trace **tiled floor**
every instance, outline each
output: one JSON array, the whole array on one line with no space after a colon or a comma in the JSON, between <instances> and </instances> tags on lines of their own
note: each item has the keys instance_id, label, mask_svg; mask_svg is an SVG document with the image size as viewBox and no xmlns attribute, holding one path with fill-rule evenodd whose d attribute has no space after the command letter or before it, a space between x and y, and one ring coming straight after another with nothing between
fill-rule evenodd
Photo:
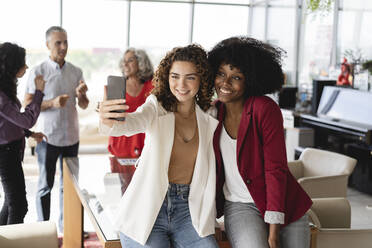
<instances>
[{"instance_id":1,"label":"tiled floor","mask_svg":"<svg viewBox=\"0 0 372 248\"><path fill-rule=\"evenodd\" d=\"M362 193L354 189L349 188L347 193L347 197L350 203L352 212L351 219L351 227L353 228L368 229L366 228L371 229L372 227L372 196L367 194Z\"/></svg>"},{"instance_id":2,"label":"tiled floor","mask_svg":"<svg viewBox=\"0 0 372 248\"><path fill-rule=\"evenodd\" d=\"M350 202L352 210L352 218L351 222L352 228L372 228L372 196L360 192L353 189L349 188L348 193L348 199ZM28 212L25 218L25 222L32 222L36 221L35 196L37 188L38 171L38 167L36 161L36 157L26 154L24 162L24 169L26 180L26 186L28 202L29 205ZM52 201L51 220L57 222L58 218L58 194L57 187L54 187L52 193ZM95 231L89 220L86 216L84 226L85 231ZM2 188L0 184L0 207L2 204L3 198ZM59 185L58 184L58 174L55 180L55 186ZM86 156L89 155L85 152L79 156ZM369 210L367 207L369 204L371 207ZM80 150L84 152L84 148Z\"/></svg>"}]
</instances>

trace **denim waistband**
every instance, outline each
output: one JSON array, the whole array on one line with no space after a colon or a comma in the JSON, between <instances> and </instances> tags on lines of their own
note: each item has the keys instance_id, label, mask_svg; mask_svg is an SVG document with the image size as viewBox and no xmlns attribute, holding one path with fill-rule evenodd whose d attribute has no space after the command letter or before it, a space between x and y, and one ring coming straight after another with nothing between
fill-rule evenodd
<instances>
[{"instance_id":1,"label":"denim waistband","mask_svg":"<svg viewBox=\"0 0 372 248\"><path fill-rule=\"evenodd\" d=\"M168 190L168 194L171 195L177 195L186 193L188 194L190 189L190 185L186 184L181 184L169 183Z\"/></svg>"}]
</instances>

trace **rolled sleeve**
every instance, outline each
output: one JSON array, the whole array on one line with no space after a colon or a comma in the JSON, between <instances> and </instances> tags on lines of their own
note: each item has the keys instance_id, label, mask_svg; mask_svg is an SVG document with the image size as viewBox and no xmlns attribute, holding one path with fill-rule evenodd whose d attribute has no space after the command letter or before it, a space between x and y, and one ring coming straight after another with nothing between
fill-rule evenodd
<instances>
[{"instance_id":1,"label":"rolled sleeve","mask_svg":"<svg viewBox=\"0 0 372 248\"><path fill-rule=\"evenodd\" d=\"M284 224L285 218L285 214L281 212L271 211L266 211L264 217L264 222L270 224Z\"/></svg>"}]
</instances>

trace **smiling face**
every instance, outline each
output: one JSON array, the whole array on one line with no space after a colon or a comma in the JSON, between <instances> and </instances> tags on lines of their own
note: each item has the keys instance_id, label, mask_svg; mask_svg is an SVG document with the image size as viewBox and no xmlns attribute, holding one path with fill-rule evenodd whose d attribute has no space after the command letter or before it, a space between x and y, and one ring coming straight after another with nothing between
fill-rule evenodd
<instances>
[{"instance_id":1,"label":"smiling face","mask_svg":"<svg viewBox=\"0 0 372 248\"><path fill-rule=\"evenodd\" d=\"M194 64L190 62L184 61L175 61L172 65L169 72L169 86L172 93L180 103L190 103L195 100L195 96L198 92L200 84L200 77Z\"/></svg>"},{"instance_id":2,"label":"smiling face","mask_svg":"<svg viewBox=\"0 0 372 248\"><path fill-rule=\"evenodd\" d=\"M125 76L128 77L136 76L138 72L138 63L134 53L132 51L128 51L124 56L123 63L123 71Z\"/></svg>"},{"instance_id":3,"label":"smiling face","mask_svg":"<svg viewBox=\"0 0 372 248\"><path fill-rule=\"evenodd\" d=\"M237 102L244 102L245 84L245 78L243 73L239 69L232 66L228 64L221 64L216 75L215 82L215 86L219 101L226 103Z\"/></svg>"},{"instance_id":4,"label":"smiling face","mask_svg":"<svg viewBox=\"0 0 372 248\"><path fill-rule=\"evenodd\" d=\"M57 32L52 32L49 37L47 42L47 46L50 51L50 58L54 61L60 65L64 63L64 60L66 56L68 48L67 34L64 32L59 32L55 31Z\"/></svg>"}]
</instances>

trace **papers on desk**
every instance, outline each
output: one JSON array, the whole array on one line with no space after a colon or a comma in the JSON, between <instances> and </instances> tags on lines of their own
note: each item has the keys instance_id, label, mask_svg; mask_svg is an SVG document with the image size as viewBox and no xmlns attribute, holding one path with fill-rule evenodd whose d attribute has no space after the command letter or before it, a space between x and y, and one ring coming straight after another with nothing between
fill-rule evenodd
<instances>
[{"instance_id":1,"label":"papers on desk","mask_svg":"<svg viewBox=\"0 0 372 248\"><path fill-rule=\"evenodd\" d=\"M90 194L101 194L105 193L104 178L106 174L111 172L109 161L109 158L106 156L83 156L79 158L79 185L80 189L84 189Z\"/></svg>"},{"instance_id":2,"label":"papers on desk","mask_svg":"<svg viewBox=\"0 0 372 248\"><path fill-rule=\"evenodd\" d=\"M107 173L104 177L105 192L102 194L96 194L97 199L101 205L104 211L104 213L110 221L112 225L113 226L117 217L117 212L119 208L120 198L121 200L122 194L122 190L121 188L122 184L120 181L120 175L117 173Z\"/></svg>"},{"instance_id":3,"label":"papers on desk","mask_svg":"<svg viewBox=\"0 0 372 248\"><path fill-rule=\"evenodd\" d=\"M120 164L120 165L124 166L129 165L135 165L137 161L137 158L117 158L117 160Z\"/></svg>"}]
</instances>

